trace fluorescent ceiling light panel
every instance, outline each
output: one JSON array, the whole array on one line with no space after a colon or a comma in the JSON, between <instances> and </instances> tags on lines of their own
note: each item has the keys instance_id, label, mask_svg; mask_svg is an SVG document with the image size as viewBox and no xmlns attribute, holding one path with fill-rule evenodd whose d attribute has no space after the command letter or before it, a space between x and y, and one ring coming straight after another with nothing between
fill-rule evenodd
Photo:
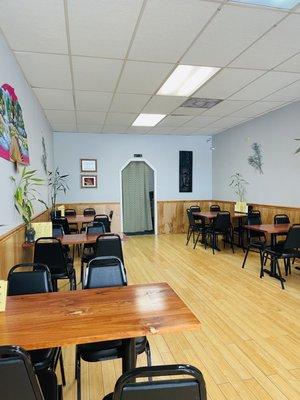
<instances>
[{"instance_id":1,"label":"fluorescent ceiling light panel","mask_svg":"<svg viewBox=\"0 0 300 400\"><path fill-rule=\"evenodd\" d=\"M300 1L298 0L233 0L230 2L247 4L258 5L268 7L278 8L283 9L291 9L300 3Z\"/></svg>"},{"instance_id":2,"label":"fluorescent ceiling light panel","mask_svg":"<svg viewBox=\"0 0 300 400\"><path fill-rule=\"evenodd\" d=\"M144 113L140 114L132 124L132 126L154 126L158 124L166 115L167 114L142 114Z\"/></svg>"},{"instance_id":3,"label":"fluorescent ceiling light panel","mask_svg":"<svg viewBox=\"0 0 300 400\"><path fill-rule=\"evenodd\" d=\"M187 65L178 65L170 76L162 86L157 93L157 95L182 96L188 97L198 89L208 80L220 70L220 68L212 67L195 66Z\"/></svg>"}]
</instances>

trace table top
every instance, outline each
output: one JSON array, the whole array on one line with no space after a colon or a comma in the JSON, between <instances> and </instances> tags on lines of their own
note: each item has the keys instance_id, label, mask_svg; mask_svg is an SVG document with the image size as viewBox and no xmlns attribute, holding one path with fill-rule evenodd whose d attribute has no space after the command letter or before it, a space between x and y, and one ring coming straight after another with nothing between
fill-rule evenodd
<instances>
[{"instance_id":1,"label":"table top","mask_svg":"<svg viewBox=\"0 0 300 400\"><path fill-rule=\"evenodd\" d=\"M11 296L7 298L6 312L0 312L0 345L19 345L28 350L63 346L134 337L199 328L201 323L167 283L153 283L110 288L55 292L31 295Z\"/></svg>"},{"instance_id":2,"label":"table top","mask_svg":"<svg viewBox=\"0 0 300 400\"><path fill-rule=\"evenodd\" d=\"M94 221L94 219L95 215L86 215L78 214L75 216L66 216L68 223L88 223Z\"/></svg>"},{"instance_id":3,"label":"table top","mask_svg":"<svg viewBox=\"0 0 300 400\"><path fill-rule=\"evenodd\" d=\"M291 225L289 224L263 224L259 225L245 225L245 228L249 230L257 231L266 233L271 234L281 234L286 233L288 232Z\"/></svg>"},{"instance_id":4,"label":"table top","mask_svg":"<svg viewBox=\"0 0 300 400\"><path fill-rule=\"evenodd\" d=\"M207 211L209 212L194 212L193 215L203 217L209 219L213 219L217 217L218 212L213 212ZM240 213L234 212L236 213L231 213L231 218L242 218L247 216L248 215L244 213Z\"/></svg>"}]
</instances>

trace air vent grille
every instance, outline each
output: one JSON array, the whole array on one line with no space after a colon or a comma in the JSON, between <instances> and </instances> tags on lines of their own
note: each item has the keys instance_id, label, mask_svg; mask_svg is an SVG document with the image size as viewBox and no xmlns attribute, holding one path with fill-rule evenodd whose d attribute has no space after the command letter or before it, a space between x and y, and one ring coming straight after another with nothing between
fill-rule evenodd
<instances>
[{"instance_id":1,"label":"air vent grille","mask_svg":"<svg viewBox=\"0 0 300 400\"><path fill-rule=\"evenodd\" d=\"M198 98L188 98L181 106L181 107L198 108L209 109L213 107L223 101L222 99L218 99Z\"/></svg>"}]
</instances>

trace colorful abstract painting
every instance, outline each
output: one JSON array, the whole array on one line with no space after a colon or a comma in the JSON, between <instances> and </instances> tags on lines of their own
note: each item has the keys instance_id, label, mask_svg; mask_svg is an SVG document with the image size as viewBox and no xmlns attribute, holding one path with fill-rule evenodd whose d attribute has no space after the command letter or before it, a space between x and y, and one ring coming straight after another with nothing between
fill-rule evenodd
<instances>
[{"instance_id":1,"label":"colorful abstract painting","mask_svg":"<svg viewBox=\"0 0 300 400\"><path fill-rule=\"evenodd\" d=\"M20 164L29 165L29 156L27 136L25 129L22 113L22 110L13 87L8 84L3 84L0 89L0 157Z\"/></svg>"}]
</instances>

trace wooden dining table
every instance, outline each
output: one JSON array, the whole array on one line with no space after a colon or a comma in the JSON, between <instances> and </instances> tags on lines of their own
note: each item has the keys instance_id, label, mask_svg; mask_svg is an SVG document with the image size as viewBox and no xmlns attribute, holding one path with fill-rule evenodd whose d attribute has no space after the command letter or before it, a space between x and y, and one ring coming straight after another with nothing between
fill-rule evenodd
<instances>
[{"instance_id":1,"label":"wooden dining table","mask_svg":"<svg viewBox=\"0 0 300 400\"><path fill-rule=\"evenodd\" d=\"M136 337L200 328L200 322L188 307L167 283L152 283L110 288L64 291L31 295L11 296L7 298L6 312L0 312L0 345L19 345L28 350L67 346L102 341L123 339L124 345L123 372L135 367L136 360L135 341Z\"/></svg>"},{"instance_id":2,"label":"wooden dining table","mask_svg":"<svg viewBox=\"0 0 300 400\"><path fill-rule=\"evenodd\" d=\"M78 215L66 216L69 224L76 223L89 223L93 221L94 221L94 219L95 215L88 215L76 214Z\"/></svg>"}]
</instances>

